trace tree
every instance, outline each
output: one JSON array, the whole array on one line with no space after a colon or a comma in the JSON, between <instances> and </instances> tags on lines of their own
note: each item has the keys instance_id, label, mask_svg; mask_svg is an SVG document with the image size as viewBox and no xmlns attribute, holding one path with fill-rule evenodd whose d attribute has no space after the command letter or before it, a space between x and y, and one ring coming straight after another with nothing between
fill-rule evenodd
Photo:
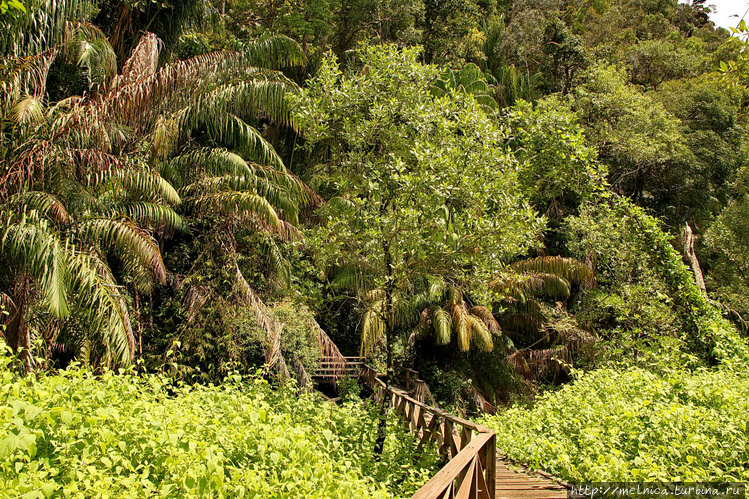
<instances>
[{"instance_id":1,"label":"tree","mask_svg":"<svg viewBox=\"0 0 749 499\"><path fill-rule=\"evenodd\" d=\"M393 341L399 333L395 299L412 294L417 280L433 277L470 288L487 289L482 285L503 262L533 245L544 221L532 212L518 192L514 161L501 145L506 138L470 95L449 94L437 99L429 91L438 74L438 68L418 64L418 51L387 46L360 49L361 71L343 75L334 59L329 59L297 100L295 117L302 125L309 150L326 149L326 155L318 161L316 183L329 200L319 215L323 223L314 236L322 267L352 267L351 280L356 282L362 300L367 292L379 289L383 299L378 312L387 349L388 370L393 368Z\"/></svg>"},{"instance_id":2,"label":"tree","mask_svg":"<svg viewBox=\"0 0 749 499\"><path fill-rule=\"evenodd\" d=\"M277 154L256 129L245 121L260 112L266 119L289 122L283 95L295 87L278 72L254 66L259 60L276 67L303 59L298 47L286 38L268 38L250 46L242 53L214 53L158 68L159 39L147 32L124 65L121 74L104 73L91 94L73 96L46 107L43 99L48 66L61 51L57 49L29 59L7 77L1 120L5 144L1 182L3 264L2 297L12 312L7 333L11 348L28 350L31 341L30 328L47 333L47 347L66 340L75 353L111 364L127 364L133 359L136 343L130 321L128 290L132 292L137 315L139 293L150 295L154 284L166 284L167 274L157 238L188 228L186 221L172 209L184 199L187 213L218 213L262 233L293 234L303 185L288 173ZM71 43L78 51L77 62L91 66L90 43L73 35ZM85 25L78 31L104 38L98 30Z\"/></svg>"},{"instance_id":3,"label":"tree","mask_svg":"<svg viewBox=\"0 0 749 499\"><path fill-rule=\"evenodd\" d=\"M615 67L598 65L590 69L582 78L581 84L575 88L573 108L579 116L581 124L585 127L588 140L599 149L599 159L608 166L609 182L617 192L628 196L636 202L642 203L644 198L661 188L669 187L660 183L670 175L677 172L690 157L678 120L665 109L663 105L650 96L639 92L627 82L624 73Z\"/></svg>"}]
</instances>

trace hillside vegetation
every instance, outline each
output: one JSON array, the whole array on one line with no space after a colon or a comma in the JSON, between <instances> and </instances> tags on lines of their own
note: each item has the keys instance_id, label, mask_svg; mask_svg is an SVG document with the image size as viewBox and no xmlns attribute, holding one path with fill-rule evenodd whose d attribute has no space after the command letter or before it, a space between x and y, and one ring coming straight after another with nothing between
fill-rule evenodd
<instances>
[{"instance_id":1,"label":"hillside vegetation","mask_svg":"<svg viewBox=\"0 0 749 499\"><path fill-rule=\"evenodd\" d=\"M749 30L743 21L730 31L714 25L704 0L346 0L2 0L0 9L0 334L11 352L4 370L3 476L15 494L62 494L66 487L120 496L131 482L155 494L233 495L244 480L249 494L371 495L408 495L435 464L419 465L396 429L387 460L372 456L378 417L360 405L321 406L308 394L321 357L360 356L392 377L406 369L418 370L441 406L463 416L487 417L509 455L571 479L746 478L745 424L741 421L749 360L749 140ZM341 392L357 391L346 381Z\"/></svg>"}]
</instances>

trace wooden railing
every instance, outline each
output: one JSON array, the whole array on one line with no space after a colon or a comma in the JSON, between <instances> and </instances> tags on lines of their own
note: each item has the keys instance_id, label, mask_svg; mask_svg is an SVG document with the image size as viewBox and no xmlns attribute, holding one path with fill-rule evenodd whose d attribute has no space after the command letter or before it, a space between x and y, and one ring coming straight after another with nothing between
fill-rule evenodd
<instances>
[{"instance_id":1,"label":"wooden railing","mask_svg":"<svg viewBox=\"0 0 749 499\"><path fill-rule=\"evenodd\" d=\"M360 357L342 357L338 358L332 357L324 357L320 359L319 366L314 375L314 378L336 381L341 378L347 376L354 377L358 377L363 364L363 359Z\"/></svg>"},{"instance_id":2,"label":"wooden railing","mask_svg":"<svg viewBox=\"0 0 749 499\"><path fill-rule=\"evenodd\" d=\"M361 377L373 392L373 397L377 403L388 402L410 430L414 433L419 440L417 452L432 442L436 442L438 451L449 462L411 498L413 499L451 499L458 498L495 499L495 477L496 457L495 436L493 431L486 427L458 417L423 403L408 395L405 391L386 384L378 375L376 370L365 364L361 370Z\"/></svg>"}]
</instances>

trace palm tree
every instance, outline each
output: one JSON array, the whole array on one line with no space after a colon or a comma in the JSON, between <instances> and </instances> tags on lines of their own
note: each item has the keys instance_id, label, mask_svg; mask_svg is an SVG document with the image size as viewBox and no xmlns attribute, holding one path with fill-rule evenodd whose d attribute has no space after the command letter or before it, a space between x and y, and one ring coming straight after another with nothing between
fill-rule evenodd
<instances>
[{"instance_id":1,"label":"palm tree","mask_svg":"<svg viewBox=\"0 0 749 499\"><path fill-rule=\"evenodd\" d=\"M573 286L584 290L596 285L594 273L589 265L574 259L555 256L544 256L519 261L509 265L507 274L491 283L489 288L499 296L494 308L499 323L518 348L507 358L517 372L528 378L538 377L548 372L556 372L573 362L572 355L595 340L593 334L581 327L565 309L564 302L570 298ZM546 304L548 300L554 301L554 305Z\"/></svg>"},{"instance_id":2,"label":"palm tree","mask_svg":"<svg viewBox=\"0 0 749 499\"><path fill-rule=\"evenodd\" d=\"M461 289L454 285L450 285L443 282L434 282L426 290L415 297L413 301L416 308L421 310L419 322L412 335L412 339L433 336L435 341L439 345L448 345L455 338L460 352L467 352L472 344L477 346L481 351L491 351L495 348L493 338L501 336L501 328L489 309L483 306L470 304Z\"/></svg>"},{"instance_id":3,"label":"palm tree","mask_svg":"<svg viewBox=\"0 0 749 499\"><path fill-rule=\"evenodd\" d=\"M287 172L270 145L242 117L254 113L290 124L283 95L296 87L276 71L258 68L253 64L264 59L277 66L302 61L301 50L287 38L271 38L257 42L242 53L214 53L158 68L159 42L153 34L145 34L118 76L111 74L111 51L98 29L78 24L61 46L26 59L6 58L1 121L5 150L0 178L0 231L3 251L0 263L6 271L0 283L3 303L11 312L6 321L6 340L15 351L21 350L27 368L32 366L29 351L34 339L44 337L48 345L65 336L74 339L78 353L98 353L109 363L127 364L134 355L135 342L129 317L127 289L148 294L154 283L164 283L167 275L155 237L189 229L183 218L173 209L181 204L189 210L207 210L232 215L232 221L244 220L259 230L283 235L294 234L299 203L310 197L302 184ZM73 58L92 75L91 92L52 104L45 103L46 76L52 61L61 54Z\"/></svg>"}]
</instances>

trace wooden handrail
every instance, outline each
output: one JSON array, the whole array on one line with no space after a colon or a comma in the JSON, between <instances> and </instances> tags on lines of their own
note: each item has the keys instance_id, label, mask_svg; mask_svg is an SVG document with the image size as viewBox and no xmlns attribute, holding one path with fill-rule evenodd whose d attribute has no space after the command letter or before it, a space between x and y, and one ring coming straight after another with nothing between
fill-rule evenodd
<instances>
[{"instance_id":1,"label":"wooden handrail","mask_svg":"<svg viewBox=\"0 0 749 499\"><path fill-rule=\"evenodd\" d=\"M425 444L437 440L439 453L449 460L447 464L412 497L412 499L435 499L472 498L495 499L495 476L496 458L495 433L490 429L423 403L408 395L405 391L387 384L379 377L377 371L365 363L361 371L361 377L371 388L376 402L383 402L387 396L396 414L400 416L404 423L419 439L417 450L421 450Z\"/></svg>"}]
</instances>

